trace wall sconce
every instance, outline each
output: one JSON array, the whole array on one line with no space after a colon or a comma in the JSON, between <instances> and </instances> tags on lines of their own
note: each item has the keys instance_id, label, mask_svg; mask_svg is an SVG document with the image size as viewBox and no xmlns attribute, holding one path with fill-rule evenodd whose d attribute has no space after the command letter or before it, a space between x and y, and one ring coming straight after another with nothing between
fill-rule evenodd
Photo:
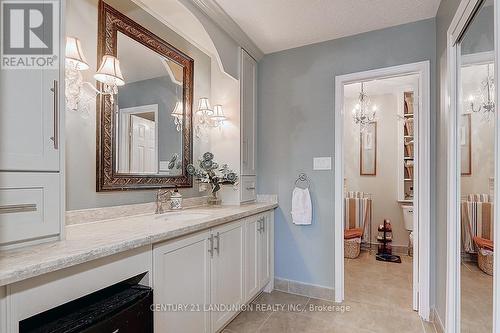
<instances>
[{"instance_id":1,"label":"wall sconce","mask_svg":"<svg viewBox=\"0 0 500 333\"><path fill-rule=\"evenodd\" d=\"M103 84L103 90L98 90L92 83L84 81L81 72L90 68L84 55L80 40L75 37L66 37L65 61L66 67L65 74L66 84L65 91L67 108L73 110L77 110L80 102L82 88L84 84L88 85L96 94L106 95L110 95L111 102L114 103L114 96L118 91L117 87L125 84L121 71L119 61L116 57L109 55L103 56L100 66L94 77L95 79Z\"/></svg>"},{"instance_id":2,"label":"wall sconce","mask_svg":"<svg viewBox=\"0 0 500 333\"><path fill-rule=\"evenodd\" d=\"M200 98L198 103L198 107L196 111L197 119L197 123L195 129L197 139L198 137L199 139L201 135L201 131L208 128L210 124L210 116L213 115L213 111L210 107L210 104L208 98L204 97Z\"/></svg>"},{"instance_id":3,"label":"wall sconce","mask_svg":"<svg viewBox=\"0 0 500 333\"><path fill-rule=\"evenodd\" d=\"M183 104L181 101L177 101L175 106L171 114L171 115L174 119L174 124L176 125L176 129L179 133L181 131L183 120Z\"/></svg>"},{"instance_id":4,"label":"wall sconce","mask_svg":"<svg viewBox=\"0 0 500 333\"><path fill-rule=\"evenodd\" d=\"M210 117L213 122L213 126L216 127L222 127L223 124L226 119L227 119L224 114L223 110L222 105L216 105L214 106L213 115Z\"/></svg>"},{"instance_id":5,"label":"wall sconce","mask_svg":"<svg viewBox=\"0 0 500 333\"><path fill-rule=\"evenodd\" d=\"M206 129L212 127L217 127L221 128L224 122L227 118L224 114L223 109L221 104L215 105L213 109L210 108L210 104L208 98L204 97L199 99L198 107L196 113L198 117L197 120L196 135L199 139L200 133L202 129Z\"/></svg>"}]
</instances>

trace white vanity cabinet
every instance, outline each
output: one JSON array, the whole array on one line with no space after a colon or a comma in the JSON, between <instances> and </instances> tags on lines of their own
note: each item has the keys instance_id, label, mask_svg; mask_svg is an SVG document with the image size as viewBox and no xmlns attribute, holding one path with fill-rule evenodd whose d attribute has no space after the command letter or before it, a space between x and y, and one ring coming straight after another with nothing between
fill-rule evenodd
<instances>
[{"instance_id":1,"label":"white vanity cabinet","mask_svg":"<svg viewBox=\"0 0 500 333\"><path fill-rule=\"evenodd\" d=\"M182 304L189 308L168 308L155 312L154 328L155 332L193 332L206 333L210 332L210 313L203 308L210 303L210 269L211 259L210 254L213 238L209 230L179 240L158 245L153 248L153 277L154 303L163 306L170 306Z\"/></svg>"},{"instance_id":2,"label":"white vanity cabinet","mask_svg":"<svg viewBox=\"0 0 500 333\"><path fill-rule=\"evenodd\" d=\"M46 68L12 69L0 68L0 223L0 247L14 247L28 242L32 243L42 241L49 236L53 239L58 237L61 231L62 219L64 210L62 190L63 178L61 165L64 165L64 156L61 152L64 147L63 139L64 118L64 24L63 19L64 1L49 1L46 6L52 6L54 20L58 20L59 35L52 36L53 29L43 29L43 34L50 34L48 38L52 40L52 46L58 49L58 68ZM41 39L46 40L46 35Z\"/></svg>"},{"instance_id":3,"label":"white vanity cabinet","mask_svg":"<svg viewBox=\"0 0 500 333\"><path fill-rule=\"evenodd\" d=\"M272 251L271 246L272 242L271 238L272 218L271 214L262 214L258 221L259 231L259 259L259 289L264 288L270 281L272 273L271 274L272 266L271 253Z\"/></svg>"},{"instance_id":4,"label":"white vanity cabinet","mask_svg":"<svg viewBox=\"0 0 500 333\"><path fill-rule=\"evenodd\" d=\"M243 202L255 200L256 196L255 186L256 178L256 137L257 85L257 63L245 50L241 49L240 81L241 125L241 202ZM252 182L255 185L251 186Z\"/></svg>"},{"instance_id":5,"label":"white vanity cabinet","mask_svg":"<svg viewBox=\"0 0 500 333\"><path fill-rule=\"evenodd\" d=\"M191 333L207 332L214 333L219 331L238 314L238 306L248 302L270 282L272 261L271 240L272 212L267 212L244 219L229 223L189 236L155 245L153 249L153 275L154 303L165 308L155 312L155 331L164 332L182 332ZM184 309L177 306L183 305Z\"/></svg>"},{"instance_id":6,"label":"white vanity cabinet","mask_svg":"<svg viewBox=\"0 0 500 333\"><path fill-rule=\"evenodd\" d=\"M238 313L233 307L244 303L244 241L243 222L242 220L215 228L211 231L214 238L213 255L211 263L211 304L215 307L211 313L212 332L216 332L221 328ZM223 306L220 308L216 307Z\"/></svg>"},{"instance_id":7,"label":"white vanity cabinet","mask_svg":"<svg viewBox=\"0 0 500 333\"><path fill-rule=\"evenodd\" d=\"M271 270L271 215L266 213L248 218L245 222L245 299L251 299L270 282Z\"/></svg>"}]
</instances>

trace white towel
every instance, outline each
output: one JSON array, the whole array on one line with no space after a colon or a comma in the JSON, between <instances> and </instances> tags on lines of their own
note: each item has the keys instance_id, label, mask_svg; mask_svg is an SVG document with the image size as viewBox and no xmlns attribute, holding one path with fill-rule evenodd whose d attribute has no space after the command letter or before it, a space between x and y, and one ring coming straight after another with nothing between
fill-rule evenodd
<instances>
[{"instance_id":1,"label":"white towel","mask_svg":"<svg viewBox=\"0 0 500 333\"><path fill-rule=\"evenodd\" d=\"M307 188L303 189L301 188L295 187L292 194L292 210L291 212L293 223L297 225L310 225L312 222L312 206L310 194Z\"/></svg>"}]
</instances>

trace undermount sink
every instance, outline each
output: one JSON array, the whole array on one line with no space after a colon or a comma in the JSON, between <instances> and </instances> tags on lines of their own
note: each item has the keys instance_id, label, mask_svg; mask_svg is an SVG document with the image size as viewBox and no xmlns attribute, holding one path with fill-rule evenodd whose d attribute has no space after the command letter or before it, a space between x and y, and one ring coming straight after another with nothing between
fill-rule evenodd
<instances>
[{"instance_id":1,"label":"undermount sink","mask_svg":"<svg viewBox=\"0 0 500 333\"><path fill-rule=\"evenodd\" d=\"M201 213L189 212L182 211L178 212L167 212L157 216L158 219L177 221L186 221L200 219L206 218L210 216L210 214Z\"/></svg>"}]
</instances>

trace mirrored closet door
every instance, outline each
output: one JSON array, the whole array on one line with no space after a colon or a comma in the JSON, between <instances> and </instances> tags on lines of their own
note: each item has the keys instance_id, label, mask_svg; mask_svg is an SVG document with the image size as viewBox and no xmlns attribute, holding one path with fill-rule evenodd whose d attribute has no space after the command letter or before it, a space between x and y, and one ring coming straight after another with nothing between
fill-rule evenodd
<instances>
[{"instance_id":1,"label":"mirrored closet door","mask_svg":"<svg viewBox=\"0 0 500 333\"><path fill-rule=\"evenodd\" d=\"M459 303L460 332L493 332L493 275L494 241L493 232L495 223L494 212L495 143L496 133L495 77L494 48L494 1L484 1L475 8L473 16L457 43L457 84L456 119L457 151L458 197L459 216L457 220L460 237L459 270Z\"/></svg>"}]
</instances>

